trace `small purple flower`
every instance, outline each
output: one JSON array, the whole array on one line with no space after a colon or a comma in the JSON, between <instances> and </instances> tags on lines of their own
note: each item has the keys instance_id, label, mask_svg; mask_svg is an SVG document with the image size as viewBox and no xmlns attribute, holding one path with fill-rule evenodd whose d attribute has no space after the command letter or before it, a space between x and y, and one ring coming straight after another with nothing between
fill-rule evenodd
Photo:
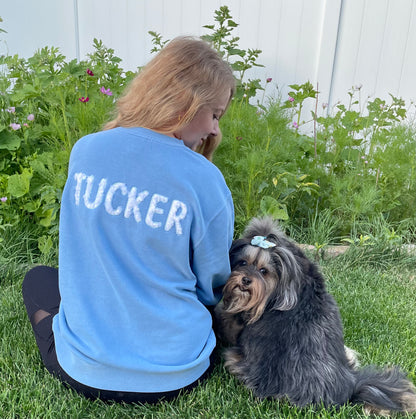
<instances>
[{"instance_id":1,"label":"small purple flower","mask_svg":"<svg viewBox=\"0 0 416 419\"><path fill-rule=\"evenodd\" d=\"M1 196L0 201L4 203L5 202L9 199L6 197L2 197Z\"/></svg>"},{"instance_id":2,"label":"small purple flower","mask_svg":"<svg viewBox=\"0 0 416 419\"><path fill-rule=\"evenodd\" d=\"M293 97L289 96L288 100L290 101L288 102L294 102L295 99Z\"/></svg>"},{"instance_id":3,"label":"small purple flower","mask_svg":"<svg viewBox=\"0 0 416 419\"><path fill-rule=\"evenodd\" d=\"M21 127L21 125L17 123L11 123L10 126L13 130L19 130Z\"/></svg>"},{"instance_id":4,"label":"small purple flower","mask_svg":"<svg viewBox=\"0 0 416 419\"><path fill-rule=\"evenodd\" d=\"M100 92L106 95L110 96L114 95L113 94L110 89L105 89L105 88L103 85L100 89Z\"/></svg>"},{"instance_id":5,"label":"small purple flower","mask_svg":"<svg viewBox=\"0 0 416 419\"><path fill-rule=\"evenodd\" d=\"M299 127L298 123L295 121L293 123L293 127L296 129L300 128Z\"/></svg>"},{"instance_id":6,"label":"small purple flower","mask_svg":"<svg viewBox=\"0 0 416 419\"><path fill-rule=\"evenodd\" d=\"M80 100L79 101L83 103L87 103L89 101L89 97L82 97L78 99Z\"/></svg>"},{"instance_id":7,"label":"small purple flower","mask_svg":"<svg viewBox=\"0 0 416 419\"><path fill-rule=\"evenodd\" d=\"M24 128L25 127L29 127L30 126L26 123L23 123Z\"/></svg>"},{"instance_id":8,"label":"small purple flower","mask_svg":"<svg viewBox=\"0 0 416 419\"><path fill-rule=\"evenodd\" d=\"M266 82L269 83L272 81L272 78L270 77L266 79Z\"/></svg>"},{"instance_id":9,"label":"small purple flower","mask_svg":"<svg viewBox=\"0 0 416 419\"><path fill-rule=\"evenodd\" d=\"M89 69L87 69L86 73L90 76L94 76L94 73Z\"/></svg>"},{"instance_id":10,"label":"small purple flower","mask_svg":"<svg viewBox=\"0 0 416 419\"><path fill-rule=\"evenodd\" d=\"M34 121L35 117L34 114L30 114L27 116L27 120L32 121Z\"/></svg>"},{"instance_id":11,"label":"small purple flower","mask_svg":"<svg viewBox=\"0 0 416 419\"><path fill-rule=\"evenodd\" d=\"M243 139L242 136L237 136L236 139L237 141L241 141Z\"/></svg>"},{"instance_id":12,"label":"small purple flower","mask_svg":"<svg viewBox=\"0 0 416 419\"><path fill-rule=\"evenodd\" d=\"M15 107L13 106L11 107L10 107L7 109L5 110L10 113L15 113Z\"/></svg>"}]
</instances>

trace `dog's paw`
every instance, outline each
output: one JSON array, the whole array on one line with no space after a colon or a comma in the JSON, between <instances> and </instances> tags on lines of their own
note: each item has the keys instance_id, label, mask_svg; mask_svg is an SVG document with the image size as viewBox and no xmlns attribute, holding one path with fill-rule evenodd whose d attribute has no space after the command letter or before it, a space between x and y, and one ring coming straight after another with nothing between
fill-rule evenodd
<instances>
[{"instance_id":1,"label":"dog's paw","mask_svg":"<svg viewBox=\"0 0 416 419\"><path fill-rule=\"evenodd\" d=\"M357 369L360 367L360 363L358 358L359 354L354 350L346 346L344 346L346 355L347 356L348 364L352 369Z\"/></svg>"}]
</instances>

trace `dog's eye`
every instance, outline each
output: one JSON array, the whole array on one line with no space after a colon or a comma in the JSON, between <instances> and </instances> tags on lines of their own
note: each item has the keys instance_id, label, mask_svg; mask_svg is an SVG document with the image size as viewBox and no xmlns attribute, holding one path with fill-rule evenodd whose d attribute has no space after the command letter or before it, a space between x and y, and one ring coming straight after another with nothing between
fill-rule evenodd
<instances>
[{"instance_id":1,"label":"dog's eye","mask_svg":"<svg viewBox=\"0 0 416 419\"><path fill-rule=\"evenodd\" d=\"M247 265L247 261L243 260L241 261L240 261L239 265L242 266L246 266Z\"/></svg>"},{"instance_id":2,"label":"dog's eye","mask_svg":"<svg viewBox=\"0 0 416 419\"><path fill-rule=\"evenodd\" d=\"M262 275L266 275L268 272L269 271L265 268L261 268L259 271Z\"/></svg>"}]
</instances>

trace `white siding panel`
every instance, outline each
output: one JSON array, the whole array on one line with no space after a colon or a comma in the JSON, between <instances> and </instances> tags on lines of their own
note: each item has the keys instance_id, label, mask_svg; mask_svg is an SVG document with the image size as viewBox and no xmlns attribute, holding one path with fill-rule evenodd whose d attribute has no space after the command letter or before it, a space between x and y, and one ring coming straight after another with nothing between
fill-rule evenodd
<instances>
[{"instance_id":1,"label":"white siding panel","mask_svg":"<svg viewBox=\"0 0 416 419\"><path fill-rule=\"evenodd\" d=\"M214 0L199 0L200 6L200 19L199 26L201 29L203 25L214 24L214 11L219 9L220 6L229 3L228 1ZM202 29L202 33L206 33L207 29Z\"/></svg>"},{"instance_id":2,"label":"white siding panel","mask_svg":"<svg viewBox=\"0 0 416 419\"><path fill-rule=\"evenodd\" d=\"M317 52L316 80L319 93L319 101L321 105L330 102L331 94L332 82L335 69L335 60L341 9L341 0L326 0L322 17L320 40Z\"/></svg>"},{"instance_id":3,"label":"white siding panel","mask_svg":"<svg viewBox=\"0 0 416 419\"><path fill-rule=\"evenodd\" d=\"M281 88L291 84L297 82L296 77L296 66L298 54L299 42L299 35L302 29L302 20L300 19L303 2L302 0L295 0L291 2L283 1L282 14L280 22L279 35L279 45L278 62L276 68L277 75L276 80Z\"/></svg>"},{"instance_id":4,"label":"white siding panel","mask_svg":"<svg viewBox=\"0 0 416 419\"><path fill-rule=\"evenodd\" d=\"M207 18L205 23L201 23L201 2L193 0L182 0L181 5L182 14L179 21L181 25L181 32L185 35L199 35L202 30L202 25L209 23ZM173 23L178 23L177 21Z\"/></svg>"},{"instance_id":5,"label":"white siding panel","mask_svg":"<svg viewBox=\"0 0 416 419\"><path fill-rule=\"evenodd\" d=\"M318 55L316 53L319 48L322 19L324 12L323 7L325 2L321 0L314 0L312 1L304 1L302 5L300 17L301 19L300 31L298 35L299 39L298 44L296 60L296 68L294 76L294 80L302 80L306 81L309 79L312 83L316 84L316 75L315 70L317 66Z\"/></svg>"},{"instance_id":6,"label":"white siding panel","mask_svg":"<svg viewBox=\"0 0 416 419\"><path fill-rule=\"evenodd\" d=\"M263 51L258 62L266 66L262 72L264 77L271 77L276 81L278 78L278 69L280 65L279 56L281 37L281 26L283 1L276 1L271 0L262 2L261 12L259 20L258 37L258 41L255 47Z\"/></svg>"},{"instance_id":7,"label":"white siding panel","mask_svg":"<svg viewBox=\"0 0 416 419\"><path fill-rule=\"evenodd\" d=\"M143 14L143 6L139 10L131 1L125 0L121 0L117 2L110 2L105 8L100 0L86 0L78 2L79 27L80 35L80 52L81 58L85 58L87 54L93 51L93 39L96 38L103 41L103 44L114 49L116 55L123 59L123 65L132 69L138 64L132 62L132 57L137 56L139 52L144 46L144 42L134 42L134 39L145 41L140 33L144 23Z\"/></svg>"},{"instance_id":8,"label":"white siding panel","mask_svg":"<svg viewBox=\"0 0 416 419\"><path fill-rule=\"evenodd\" d=\"M140 30L140 36L144 37L145 43L145 50L141 52L143 57L149 57L150 51L152 48L151 38L148 34L148 30L154 31L162 35L164 40L169 39L164 32L165 28L164 21L164 0L142 1L144 12L144 26ZM137 66L141 66L145 64L149 59L144 59L137 63ZM177 3L177 0L173 0L174 3Z\"/></svg>"},{"instance_id":9,"label":"white siding panel","mask_svg":"<svg viewBox=\"0 0 416 419\"><path fill-rule=\"evenodd\" d=\"M380 67L376 85L374 90L385 97L390 93L398 95L401 79L401 69L405 58L406 48L406 41L408 37L409 26L411 21L412 0L400 0L400 7L389 3L383 37L384 41L379 64Z\"/></svg>"},{"instance_id":10,"label":"white siding panel","mask_svg":"<svg viewBox=\"0 0 416 419\"><path fill-rule=\"evenodd\" d=\"M398 95L408 98L416 102L416 1L412 1L410 16L411 17L408 28L408 34L406 40L405 50L400 72L400 81Z\"/></svg>"},{"instance_id":11,"label":"white siding panel","mask_svg":"<svg viewBox=\"0 0 416 419\"><path fill-rule=\"evenodd\" d=\"M101 39L106 46L114 49L116 55L123 59L122 68L134 71L150 59L152 45L149 30L159 32L165 40L181 35L200 35L211 32L201 26L214 23L214 12L222 5L229 6L233 19L240 25L232 32L240 38L240 46L245 49L251 48L263 50L258 61L266 67L249 70L247 77L261 79L263 85L268 76L274 80L267 87L266 95L276 94L275 85L285 99L290 84L310 81L316 86L319 82L320 102L329 101L332 106L339 100L346 103L349 98L347 93L353 86L362 84L361 96L364 101L370 96L388 97L388 93L410 100L416 100L416 0L117 0L44 0L35 2L28 0L3 1L0 15L4 20L1 26L9 33L0 34L0 53L18 54L29 58L39 47L56 46L69 58L85 58L92 50L93 38Z\"/></svg>"},{"instance_id":12,"label":"white siding panel","mask_svg":"<svg viewBox=\"0 0 416 419\"><path fill-rule=\"evenodd\" d=\"M120 57L123 58L122 67L130 70L136 70L142 63L146 62L149 56L150 47L149 42L149 37L143 35L145 32L147 15L144 1L127 1L125 12L125 18L116 23L120 29L120 39L119 44L123 45L125 49ZM110 42L107 46L115 49L115 54L119 55L119 49Z\"/></svg>"},{"instance_id":13,"label":"white siding panel","mask_svg":"<svg viewBox=\"0 0 416 419\"><path fill-rule=\"evenodd\" d=\"M333 77L331 89L330 104L330 108L339 101L345 102L348 99L347 92L354 85L363 82L360 80L356 81L355 75L360 42L363 31L363 13L365 1L342 1L340 23L336 52Z\"/></svg>"},{"instance_id":14,"label":"white siding panel","mask_svg":"<svg viewBox=\"0 0 416 419\"><path fill-rule=\"evenodd\" d=\"M355 83L362 83L364 91L369 93L370 97L374 95L377 84L377 80L381 70L380 65L381 55L384 48L386 22L388 9L388 0L367 0L365 3L362 28L354 77Z\"/></svg>"},{"instance_id":15,"label":"white siding panel","mask_svg":"<svg viewBox=\"0 0 416 419\"><path fill-rule=\"evenodd\" d=\"M258 48L259 44L259 27L261 23L260 18L261 14L266 2L261 0L244 0L242 1L233 1L227 2L234 19L239 25L237 32L241 40L241 45L245 48L251 47L252 48Z\"/></svg>"},{"instance_id":16,"label":"white siding panel","mask_svg":"<svg viewBox=\"0 0 416 419\"><path fill-rule=\"evenodd\" d=\"M332 83L331 105L338 101L347 102L347 91L353 87L362 85L361 98L363 107L368 98L381 97L389 99L389 93L398 96L402 96L408 100L416 98L416 86L414 80L416 72L416 21L415 0L367 0L363 1L353 0L343 0L342 5L342 11L336 55L336 61Z\"/></svg>"},{"instance_id":17,"label":"white siding panel","mask_svg":"<svg viewBox=\"0 0 416 419\"><path fill-rule=\"evenodd\" d=\"M8 32L6 33L0 33L0 40L4 40L0 52L1 53L12 55L18 54L24 57L29 57L33 55L35 51L46 46L51 47L59 47L62 54L71 58L76 58L76 44L74 10L73 1L61 2L54 0L33 1L23 0L3 1L0 10L0 15L3 20L0 27Z\"/></svg>"}]
</instances>

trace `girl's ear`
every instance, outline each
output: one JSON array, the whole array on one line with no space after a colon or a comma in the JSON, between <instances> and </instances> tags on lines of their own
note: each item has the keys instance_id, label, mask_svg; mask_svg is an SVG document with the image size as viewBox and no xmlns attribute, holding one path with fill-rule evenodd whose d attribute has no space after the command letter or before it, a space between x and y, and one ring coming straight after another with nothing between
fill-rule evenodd
<instances>
[{"instance_id":1,"label":"girl's ear","mask_svg":"<svg viewBox=\"0 0 416 419\"><path fill-rule=\"evenodd\" d=\"M222 134L220 130L216 136L211 135L207 137L208 138L204 141L203 141L202 145L198 147L197 151L205 157L210 161L212 161L215 150L216 150L220 143L222 138Z\"/></svg>"}]
</instances>

